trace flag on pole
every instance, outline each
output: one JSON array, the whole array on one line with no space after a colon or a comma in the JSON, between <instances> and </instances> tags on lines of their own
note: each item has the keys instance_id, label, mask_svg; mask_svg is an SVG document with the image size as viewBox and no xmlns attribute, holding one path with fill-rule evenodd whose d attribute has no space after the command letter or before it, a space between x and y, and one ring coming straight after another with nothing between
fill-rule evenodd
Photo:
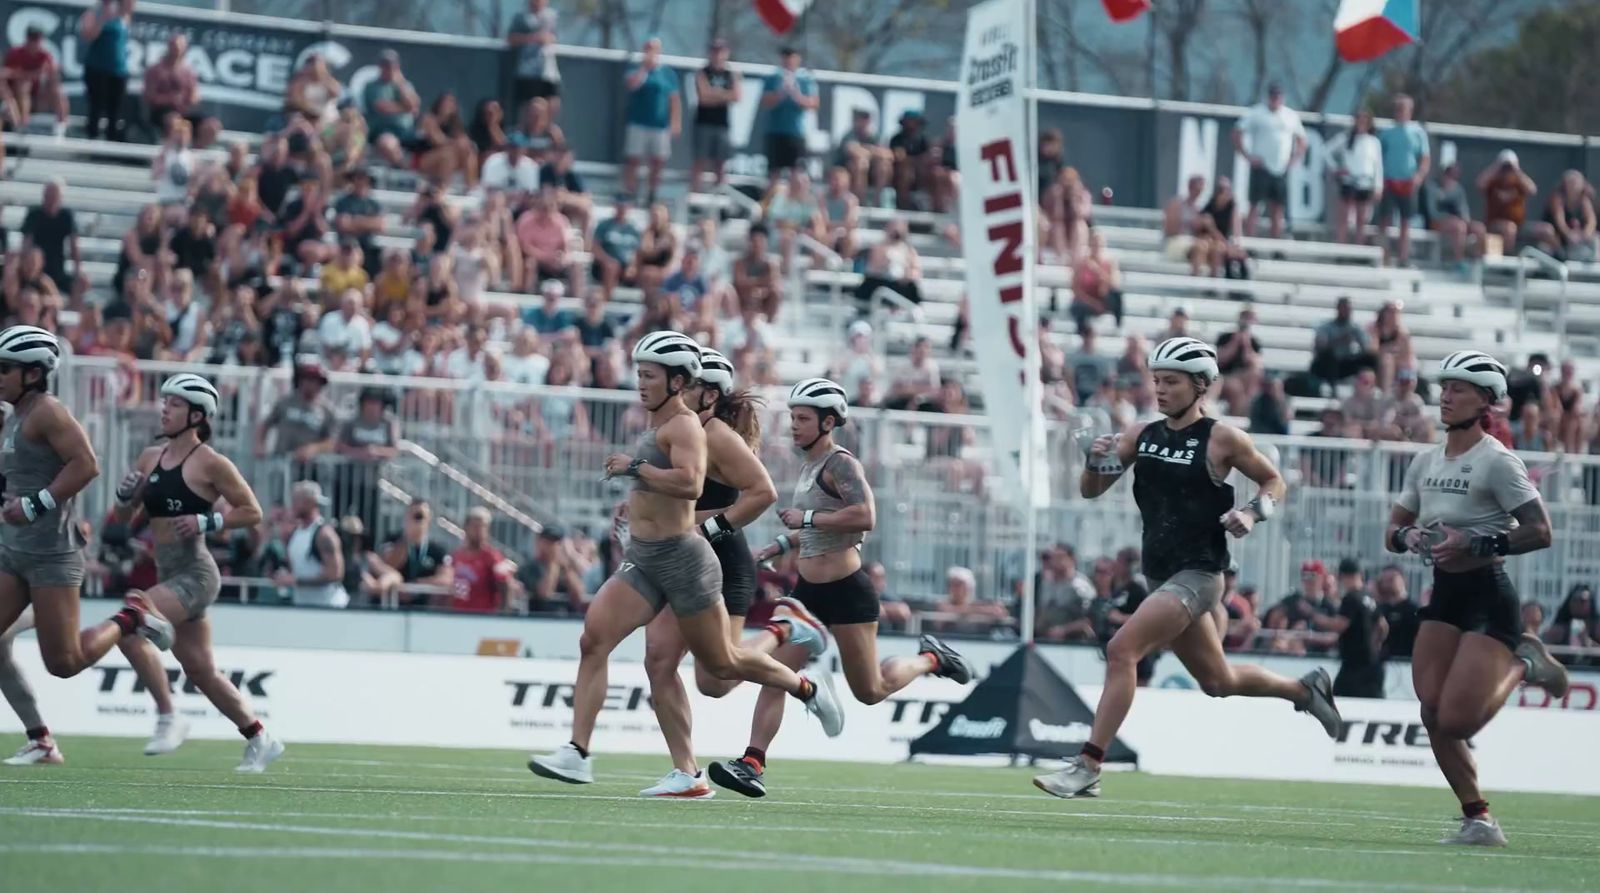
<instances>
[{"instance_id":1,"label":"flag on pole","mask_svg":"<svg viewBox=\"0 0 1600 893\"><path fill-rule=\"evenodd\" d=\"M776 33L781 35L789 32L803 15L811 4L813 0L755 0L755 6L758 13L768 26Z\"/></svg>"},{"instance_id":2,"label":"flag on pole","mask_svg":"<svg viewBox=\"0 0 1600 893\"><path fill-rule=\"evenodd\" d=\"M1338 53L1347 62L1360 62L1373 60L1398 47L1418 42L1419 0L1342 0L1334 24Z\"/></svg>"},{"instance_id":3,"label":"flag on pole","mask_svg":"<svg viewBox=\"0 0 1600 893\"><path fill-rule=\"evenodd\" d=\"M1113 22L1121 23L1130 21L1138 17L1150 8L1151 0L1103 0L1104 7Z\"/></svg>"}]
</instances>

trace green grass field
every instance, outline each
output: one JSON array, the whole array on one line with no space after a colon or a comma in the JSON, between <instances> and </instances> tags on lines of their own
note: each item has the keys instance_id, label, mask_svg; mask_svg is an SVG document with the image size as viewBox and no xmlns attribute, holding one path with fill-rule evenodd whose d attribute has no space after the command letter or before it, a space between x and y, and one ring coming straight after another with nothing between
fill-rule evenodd
<instances>
[{"instance_id":1,"label":"green grass field","mask_svg":"<svg viewBox=\"0 0 1600 893\"><path fill-rule=\"evenodd\" d=\"M633 795L668 768L662 758L601 756L596 785L573 788L534 778L515 752L297 745L264 776L235 776L236 742L192 742L172 757L143 758L136 740L75 738L64 742L68 765L0 771L0 889L10 893L367 890L401 893L438 890L693 891L796 889L882 893L903 890L1066 890L1593 891L1600 888L1600 799L1506 794L1491 799L1513 845L1504 851L1461 850L1433 844L1453 826L1451 797L1442 790L1189 779L1122 773L1106 776L1103 799L1059 801L1034 791L1028 770L915 765L883 766L779 761L769 772L770 797L753 802L724 791L713 801L641 801Z\"/></svg>"}]
</instances>

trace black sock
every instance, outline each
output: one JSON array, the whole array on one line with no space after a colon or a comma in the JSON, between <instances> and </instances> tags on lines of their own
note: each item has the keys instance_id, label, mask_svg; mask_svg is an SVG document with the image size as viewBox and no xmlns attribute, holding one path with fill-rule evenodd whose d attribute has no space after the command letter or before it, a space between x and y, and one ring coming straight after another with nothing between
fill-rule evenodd
<instances>
[{"instance_id":1,"label":"black sock","mask_svg":"<svg viewBox=\"0 0 1600 893\"><path fill-rule=\"evenodd\" d=\"M117 625L122 635L127 636L132 635L138 628L140 620L140 614L135 608L125 607L112 616L110 620Z\"/></svg>"},{"instance_id":2,"label":"black sock","mask_svg":"<svg viewBox=\"0 0 1600 893\"><path fill-rule=\"evenodd\" d=\"M803 702L808 702L812 700L816 693L816 686L808 679L801 677L801 687L796 693L796 697Z\"/></svg>"},{"instance_id":3,"label":"black sock","mask_svg":"<svg viewBox=\"0 0 1600 893\"><path fill-rule=\"evenodd\" d=\"M1478 800L1472 802L1463 804L1462 809L1463 815L1467 818L1479 818L1488 815L1488 802L1484 800Z\"/></svg>"},{"instance_id":4,"label":"black sock","mask_svg":"<svg viewBox=\"0 0 1600 893\"><path fill-rule=\"evenodd\" d=\"M762 749L751 746L746 748L743 757L746 761L753 761L761 767L765 766L767 758L766 752Z\"/></svg>"},{"instance_id":5,"label":"black sock","mask_svg":"<svg viewBox=\"0 0 1600 893\"><path fill-rule=\"evenodd\" d=\"M238 732L247 740L252 739L263 731L264 727L261 721L257 720L246 726L239 727Z\"/></svg>"},{"instance_id":6,"label":"black sock","mask_svg":"<svg viewBox=\"0 0 1600 893\"><path fill-rule=\"evenodd\" d=\"M1102 763L1105 759L1105 753L1102 748L1090 742L1085 742L1080 751L1081 755Z\"/></svg>"},{"instance_id":7,"label":"black sock","mask_svg":"<svg viewBox=\"0 0 1600 893\"><path fill-rule=\"evenodd\" d=\"M50 736L50 732L46 726L40 726L36 728L26 730L25 735L31 740L37 741L45 739Z\"/></svg>"},{"instance_id":8,"label":"black sock","mask_svg":"<svg viewBox=\"0 0 1600 893\"><path fill-rule=\"evenodd\" d=\"M580 757L587 759L590 755L588 750L574 742L569 742L572 747L579 753Z\"/></svg>"}]
</instances>

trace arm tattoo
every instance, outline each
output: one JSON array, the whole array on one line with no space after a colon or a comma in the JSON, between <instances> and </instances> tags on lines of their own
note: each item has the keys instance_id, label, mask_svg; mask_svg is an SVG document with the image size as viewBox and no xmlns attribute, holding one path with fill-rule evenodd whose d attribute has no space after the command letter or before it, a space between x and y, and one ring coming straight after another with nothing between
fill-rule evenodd
<instances>
[{"instance_id":1,"label":"arm tattoo","mask_svg":"<svg viewBox=\"0 0 1600 893\"><path fill-rule=\"evenodd\" d=\"M864 478L864 474L860 463L852 457L844 457L844 461L835 464L829 471L835 489L842 501L849 505L858 505L865 504L871 496L870 489Z\"/></svg>"}]
</instances>

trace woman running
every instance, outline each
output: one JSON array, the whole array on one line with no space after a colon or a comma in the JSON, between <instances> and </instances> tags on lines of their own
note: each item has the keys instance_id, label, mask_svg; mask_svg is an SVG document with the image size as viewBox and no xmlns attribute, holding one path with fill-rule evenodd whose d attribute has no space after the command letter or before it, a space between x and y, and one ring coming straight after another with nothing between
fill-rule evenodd
<instances>
[{"instance_id":1,"label":"woman running","mask_svg":"<svg viewBox=\"0 0 1600 893\"><path fill-rule=\"evenodd\" d=\"M1278 470L1255 448L1248 434L1203 414L1202 401L1219 376L1215 349L1188 336L1164 340L1151 356L1149 365L1162 421L1137 423L1121 435L1096 438L1079 484L1083 497L1096 498L1111 488L1130 465L1134 473L1133 493L1143 522L1142 556L1151 591L1106 646L1106 679L1087 744L1061 770L1033 778L1035 786L1057 797L1098 796L1101 764L1133 702L1140 659L1169 647L1209 696L1281 697L1319 720L1330 737L1337 736L1341 724L1327 672L1318 668L1297 681L1252 665L1231 665L1224 654L1220 630L1226 629L1223 572L1231 565L1227 536L1242 537L1274 515L1288 488ZM1257 496L1242 509L1235 509L1234 487L1226 481L1235 469L1258 486Z\"/></svg>"},{"instance_id":2,"label":"woman running","mask_svg":"<svg viewBox=\"0 0 1600 893\"><path fill-rule=\"evenodd\" d=\"M828 379L814 378L796 383L788 398L792 441L805 458L794 493L794 505L779 512L781 521L795 533L782 534L755 557L762 562L797 548L799 580L791 595L801 620L816 618L836 639L844 672L853 695L861 704L876 705L921 676L935 674L965 684L972 676L964 657L931 635L921 636L918 655L879 661L876 644L880 606L878 596L863 568L859 547L875 525L875 501L859 460L834 442L833 432L847 421L848 409L845 389ZM764 797L767 750L782 724L784 703L770 689L758 695L749 744L743 756L711 765L709 775L717 784L749 797ZM802 666L809 657L800 642L791 640L774 654L789 666ZM790 622L791 631L806 624Z\"/></svg>"},{"instance_id":3,"label":"woman running","mask_svg":"<svg viewBox=\"0 0 1600 893\"><path fill-rule=\"evenodd\" d=\"M1548 548L1553 540L1549 514L1521 459L1485 432L1491 409L1508 395L1505 365L1478 351L1460 351L1447 356L1440 365L1440 417L1447 430L1445 441L1414 457L1400 495L1392 508L1387 546L1390 552L1421 554L1434 565L1433 598L1417 613L1421 621L1412 656L1413 681L1435 759L1463 809L1460 830L1440 843L1504 847L1507 841L1478 788L1476 765L1467 742L1491 721L1519 682L1536 685L1558 699L1568 692L1568 674L1537 637L1521 632L1519 597L1504 568L1504 557Z\"/></svg>"},{"instance_id":4,"label":"woman running","mask_svg":"<svg viewBox=\"0 0 1600 893\"><path fill-rule=\"evenodd\" d=\"M549 755L531 757L528 766L536 775L570 783L593 782L589 749L596 719L606 697L608 657L620 642L670 605L682 636L698 666L719 680L748 680L785 691L804 702L831 738L843 730L843 714L828 675L822 673L815 683L767 655L733 644L723 598L721 569L711 544L696 530L695 505L703 491L708 460L707 436L698 416L682 399L700 375L700 348L691 338L674 332L657 332L642 337L633 350L641 402L649 412L649 427L641 436L634 456L613 453L605 462L606 477L625 476L635 479L627 504L629 541L617 572L603 585L586 612L573 705L573 739Z\"/></svg>"},{"instance_id":5,"label":"woman running","mask_svg":"<svg viewBox=\"0 0 1600 893\"><path fill-rule=\"evenodd\" d=\"M84 574L83 537L73 516L73 500L99 473L98 461L84 430L61 402L47 393L49 376L59 363L60 347L54 335L34 326L13 326L0 332L0 399L15 408L0 437L0 476L3 480L3 503L0 507L0 629L11 629L31 602L39 649L48 672L61 678L72 677L95 663L124 638L141 634L163 651L172 644L173 625L142 595L132 593L114 616L88 629L79 630L80 591Z\"/></svg>"},{"instance_id":6,"label":"woman running","mask_svg":"<svg viewBox=\"0 0 1600 893\"><path fill-rule=\"evenodd\" d=\"M266 731L234 684L217 669L212 651L210 623L204 613L220 593L220 573L204 541L210 532L255 527L263 517L255 495L231 461L206 443L211 438L211 421L217 414L220 397L215 385L198 375L182 373L169 377L162 385L161 433L168 443L145 449L117 488L117 516L124 522L140 509L148 516L155 541L155 558L160 582L143 595L177 624L172 649L186 676L237 729L247 742L238 772L260 773L283 753L284 745ZM230 507L225 512L214 510L220 498Z\"/></svg>"},{"instance_id":7,"label":"woman running","mask_svg":"<svg viewBox=\"0 0 1600 893\"><path fill-rule=\"evenodd\" d=\"M778 498L770 477L756 454L762 437L758 413L763 401L747 392L735 390L733 364L719 351L702 347L700 376L686 394L686 402L697 410L706 434L708 462L704 486L695 506L697 523L717 555L722 571L722 598L728 613L730 642L738 646L756 589L756 562L741 529L758 519ZM640 792L642 797L709 798L715 794L700 772L692 750L690 704L678 670L688 650L672 614L663 611L647 628L645 660L655 712L675 768L657 784ZM780 600L772 624L743 643L747 647L770 655L784 641L804 643L814 657L827 649L827 639L818 621L791 599ZM695 680L700 693L717 699L731 692L741 680L716 678L696 663Z\"/></svg>"}]
</instances>

